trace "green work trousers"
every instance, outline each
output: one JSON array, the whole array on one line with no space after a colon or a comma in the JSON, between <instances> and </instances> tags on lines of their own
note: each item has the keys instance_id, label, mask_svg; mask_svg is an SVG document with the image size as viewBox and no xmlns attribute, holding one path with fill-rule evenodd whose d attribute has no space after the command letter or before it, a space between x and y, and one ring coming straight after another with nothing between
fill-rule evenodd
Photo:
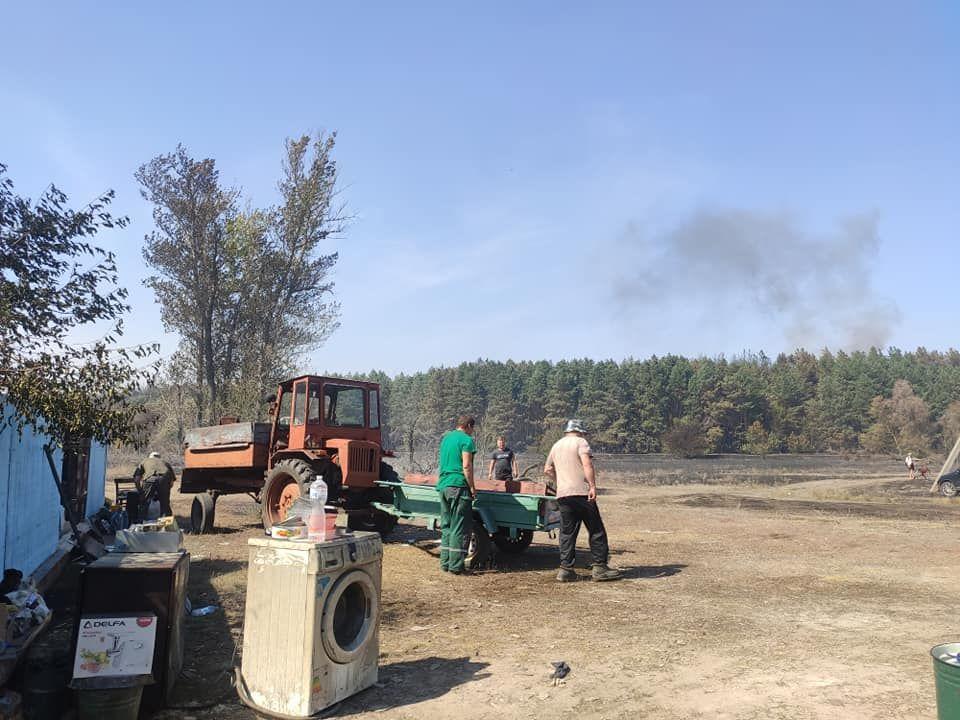
<instances>
[{"instance_id":1,"label":"green work trousers","mask_svg":"<svg viewBox=\"0 0 960 720\"><path fill-rule=\"evenodd\" d=\"M441 535L440 562L442 570L457 573L464 571L467 548L472 528L472 499L468 487L447 487L440 491L440 513Z\"/></svg>"}]
</instances>

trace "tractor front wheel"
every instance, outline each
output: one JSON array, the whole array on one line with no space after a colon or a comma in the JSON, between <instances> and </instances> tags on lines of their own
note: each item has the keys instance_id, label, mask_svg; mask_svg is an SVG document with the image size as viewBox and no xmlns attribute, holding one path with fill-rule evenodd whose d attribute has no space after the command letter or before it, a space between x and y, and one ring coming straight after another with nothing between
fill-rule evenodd
<instances>
[{"instance_id":1,"label":"tractor front wheel","mask_svg":"<svg viewBox=\"0 0 960 720\"><path fill-rule=\"evenodd\" d=\"M261 512L264 530L269 532L273 525L286 520L293 503L301 496L309 493L309 485L316 472L309 464L302 460L292 459L278 462L267 474L262 492Z\"/></svg>"}]
</instances>

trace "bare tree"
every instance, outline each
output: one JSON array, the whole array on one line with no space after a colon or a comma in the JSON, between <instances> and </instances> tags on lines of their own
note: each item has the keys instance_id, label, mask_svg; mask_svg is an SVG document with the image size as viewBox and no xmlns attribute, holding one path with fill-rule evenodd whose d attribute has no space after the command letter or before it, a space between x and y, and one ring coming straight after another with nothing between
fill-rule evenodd
<instances>
[{"instance_id":1,"label":"bare tree","mask_svg":"<svg viewBox=\"0 0 960 720\"><path fill-rule=\"evenodd\" d=\"M143 252L144 259L158 273L146 279L146 285L153 289L161 306L162 318L166 327L177 332L192 351L198 423L214 419L219 409L219 381L216 362L221 350L216 324L227 288L224 278L226 223L234 214L238 191L220 188L218 172L212 159L194 160L181 144L173 153L158 156L136 172L143 197L154 205L153 217L157 230L147 236Z\"/></svg>"},{"instance_id":2,"label":"bare tree","mask_svg":"<svg viewBox=\"0 0 960 720\"><path fill-rule=\"evenodd\" d=\"M947 407L940 417L939 422L942 432L944 447L950 448L960 435L960 400L953 400Z\"/></svg>"},{"instance_id":3,"label":"bare tree","mask_svg":"<svg viewBox=\"0 0 960 720\"><path fill-rule=\"evenodd\" d=\"M895 381L890 399L877 395L870 404L870 415L874 422L862 436L861 441L866 449L877 453L895 451L899 455L923 453L928 451L932 445L934 434L934 424L931 419L929 407L925 401L914 393L913 387L908 381L901 379Z\"/></svg>"},{"instance_id":4,"label":"bare tree","mask_svg":"<svg viewBox=\"0 0 960 720\"><path fill-rule=\"evenodd\" d=\"M342 205L337 205L337 171L332 156L336 136L320 134L286 141L282 180L277 184L283 204L264 210L247 210L228 225L228 238L234 264L235 292L224 323L229 351L223 359L233 378L231 407L241 414L255 414L263 408L259 400L272 383L304 366L303 354L323 343L338 326L339 305L331 299L333 285L329 275L338 258L337 252L327 252L327 244L344 229L345 219Z\"/></svg>"},{"instance_id":5,"label":"bare tree","mask_svg":"<svg viewBox=\"0 0 960 720\"><path fill-rule=\"evenodd\" d=\"M157 231L148 236L143 256L159 274L148 279L162 306L165 325L179 332L190 357L198 422L213 421L223 409L247 418L263 413L262 396L274 383L303 366L303 354L322 343L338 326L339 305L331 299L333 287L330 272L339 257L326 244L345 227L343 208L337 201L337 168L332 156L336 135L319 134L286 141L278 207L237 211L238 191L220 188L214 160L194 161L180 145L173 154L159 156L137 172L145 198L153 202ZM188 369L182 365L178 382Z\"/></svg>"}]
</instances>

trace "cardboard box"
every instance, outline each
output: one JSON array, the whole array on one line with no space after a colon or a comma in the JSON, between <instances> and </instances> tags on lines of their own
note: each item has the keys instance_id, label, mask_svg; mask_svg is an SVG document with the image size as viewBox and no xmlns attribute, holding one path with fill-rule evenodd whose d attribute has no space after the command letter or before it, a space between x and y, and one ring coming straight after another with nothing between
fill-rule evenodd
<instances>
[{"instance_id":1,"label":"cardboard box","mask_svg":"<svg viewBox=\"0 0 960 720\"><path fill-rule=\"evenodd\" d=\"M119 616L85 615L80 618L74 663L73 680L99 677L152 679L157 626L156 615L124 615Z\"/></svg>"}]
</instances>

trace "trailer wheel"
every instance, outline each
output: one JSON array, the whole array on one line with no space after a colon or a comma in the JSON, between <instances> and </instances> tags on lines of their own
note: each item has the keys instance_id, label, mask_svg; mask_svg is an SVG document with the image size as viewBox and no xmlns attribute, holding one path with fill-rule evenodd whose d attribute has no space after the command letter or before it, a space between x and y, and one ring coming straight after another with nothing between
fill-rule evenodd
<instances>
[{"instance_id":1,"label":"trailer wheel","mask_svg":"<svg viewBox=\"0 0 960 720\"><path fill-rule=\"evenodd\" d=\"M503 552L509 554L521 554L529 547L533 539L533 531L529 529L518 529L516 537L511 537L509 529L500 527L492 538L498 549Z\"/></svg>"},{"instance_id":2,"label":"trailer wheel","mask_svg":"<svg viewBox=\"0 0 960 720\"><path fill-rule=\"evenodd\" d=\"M191 527L193 534L202 534L211 532L214 526L215 514L216 498L212 495L208 493L196 494L191 505Z\"/></svg>"},{"instance_id":3,"label":"trailer wheel","mask_svg":"<svg viewBox=\"0 0 960 720\"><path fill-rule=\"evenodd\" d=\"M490 535L479 520L475 519L468 543L465 564L468 569L474 570L482 568L490 558L492 546Z\"/></svg>"},{"instance_id":4,"label":"trailer wheel","mask_svg":"<svg viewBox=\"0 0 960 720\"><path fill-rule=\"evenodd\" d=\"M288 459L277 463L267 474L262 492L262 523L265 530L269 532L273 525L286 519L288 512L293 504L302 494L306 493L312 477L316 472L308 463L297 459Z\"/></svg>"}]
</instances>

